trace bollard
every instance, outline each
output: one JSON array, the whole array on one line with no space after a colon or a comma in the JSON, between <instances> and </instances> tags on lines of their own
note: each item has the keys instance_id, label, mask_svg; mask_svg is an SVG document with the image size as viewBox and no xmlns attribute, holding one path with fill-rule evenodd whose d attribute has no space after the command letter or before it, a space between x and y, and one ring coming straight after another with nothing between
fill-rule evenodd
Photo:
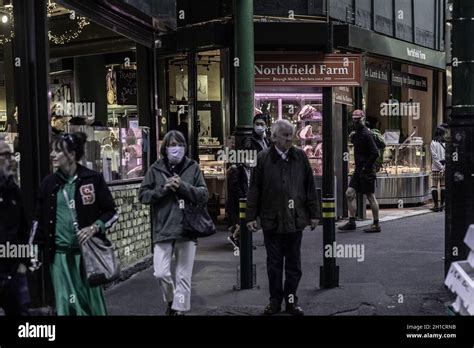
<instances>
[{"instance_id":1,"label":"bollard","mask_svg":"<svg viewBox=\"0 0 474 348\"><path fill-rule=\"evenodd\" d=\"M242 290L245 289L251 289L255 287L254 274L257 270L254 270L253 261L253 253L252 232L247 229L246 222L246 198L241 198L239 201L239 208L240 230L240 246L239 250L240 262L240 284L233 288Z\"/></svg>"},{"instance_id":2,"label":"bollard","mask_svg":"<svg viewBox=\"0 0 474 348\"><path fill-rule=\"evenodd\" d=\"M335 235L336 202L334 197L330 196L326 196L322 201L323 234L323 247L327 245L332 245L336 242ZM336 258L332 257L328 258L324 256L323 259L323 266L320 267L320 288L333 288L339 286L339 268L336 264Z\"/></svg>"}]
</instances>

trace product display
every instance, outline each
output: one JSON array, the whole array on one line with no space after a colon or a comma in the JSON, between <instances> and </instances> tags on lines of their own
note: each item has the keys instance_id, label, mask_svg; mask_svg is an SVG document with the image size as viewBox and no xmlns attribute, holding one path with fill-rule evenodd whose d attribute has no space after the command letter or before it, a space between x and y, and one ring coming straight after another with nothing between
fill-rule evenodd
<instances>
[{"instance_id":1,"label":"product display","mask_svg":"<svg viewBox=\"0 0 474 348\"><path fill-rule=\"evenodd\" d=\"M321 121L322 119L322 114L316 108L311 105L307 104L309 105L304 105L300 112L297 114L298 120L317 120Z\"/></svg>"}]
</instances>

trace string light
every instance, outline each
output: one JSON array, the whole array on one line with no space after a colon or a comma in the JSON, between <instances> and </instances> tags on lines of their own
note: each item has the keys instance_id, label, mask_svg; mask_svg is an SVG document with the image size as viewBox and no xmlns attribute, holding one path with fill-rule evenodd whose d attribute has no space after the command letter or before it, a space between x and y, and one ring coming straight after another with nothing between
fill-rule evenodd
<instances>
[{"instance_id":1,"label":"string light","mask_svg":"<svg viewBox=\"0 0 474 348\"><path fill-rule=\"evenodd\" d=\"M69 19L76 23L76 28L67 30L61 34L55 33L49 29L48 36L49 40L55 44L59 45L63 45L72 41L78 38L82 32L85 27L91 23L84 17L76 15L75 11L67 10L69 15ZM0 45L10 42L14 36L13 25L13 6L4 6L4 13L0 19L3 24L10 23L10 34L6 35L0 34ZM58 5L50 0L49 0L47 7L47 15L49 19L53 16L54 12L60 9Z\"/></svg>"}]
</instances>

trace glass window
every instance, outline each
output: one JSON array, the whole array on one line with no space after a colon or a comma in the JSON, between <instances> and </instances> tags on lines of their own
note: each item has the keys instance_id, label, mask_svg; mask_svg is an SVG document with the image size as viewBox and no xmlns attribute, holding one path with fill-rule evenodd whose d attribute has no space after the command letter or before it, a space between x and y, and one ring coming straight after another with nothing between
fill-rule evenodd
<instances>
[{"instance_id":1,"label":"glass window","mask_svg":"<svg viewBox=\"0 0 474 348\"><path fill-rule=\"evenodd\" d=\"M395 0L396 33L396 37L403 40L413 42L413 28L412 23L413 19L412 6L412 0Z\"/></svg>"},{"instance_id":2,"label":"glass window","mask_svg":"<svg viewBox=\"0 0 474 348\"><path fill-rule=\"evenodd\" d=\"M353 18L352 12L353 14L352 0L340 0L336 1L330 1L330 5L329 9L330 17L337 19L344 22L348 22L352 23L352 16Z\"/></svg>"},{"instance_id":3,"label":"glass window","mask_svg":"<svg viewBox=\"0 0 474 348\"><path fill-rule=\"evenodd\" d=\"M435 38L434 29L437 22L435 19L435 0L414 0L415 12L415 43L432 48L435 48Z\"/></svg>"},{"instance_id":4,"label":"glass window","mask_svg":"<svg viewBox=\"0 0 474 348\"><path fill-rule=\"evenodd\" d=\"M393 5L392 1L378 1L374 0L373 2L375 18L374 19L374 30L383 34L391 36L393 35Z\"/></svg>"},{"instance_id":5,"label":"glass window","mask_svg":"<svg viewBox=\"0 0 474 348\"><path fill-rule=\"evenodd\" d=\"M355 22L357 26L360 26L369 29L371 29L372 23L372 1L370 0L356 0L355 18Z\"/></svg>"}]
</instances>

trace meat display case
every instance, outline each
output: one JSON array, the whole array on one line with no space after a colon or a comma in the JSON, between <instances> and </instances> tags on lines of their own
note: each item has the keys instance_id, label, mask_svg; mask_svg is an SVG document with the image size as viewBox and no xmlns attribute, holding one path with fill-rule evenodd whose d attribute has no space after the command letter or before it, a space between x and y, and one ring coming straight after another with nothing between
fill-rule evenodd
<instances>
[{"instance_id":1,"label":"meat display case","mask_svg":"<svg viewBox=\"0 0 474 348\"><path fill-rule=\"evenodd\" d=\"M377 174L377 183L375 191L375 195L379 203L383 205L420 204L425 202L430 199L430 173L426 170L427 166L426 145L420 142L405 144L391 144L387 145L383 152L383 163ZM354 162L353 145L349 143L349 174L351 175L354 170Z\"/></svg>"}]
</instances>

